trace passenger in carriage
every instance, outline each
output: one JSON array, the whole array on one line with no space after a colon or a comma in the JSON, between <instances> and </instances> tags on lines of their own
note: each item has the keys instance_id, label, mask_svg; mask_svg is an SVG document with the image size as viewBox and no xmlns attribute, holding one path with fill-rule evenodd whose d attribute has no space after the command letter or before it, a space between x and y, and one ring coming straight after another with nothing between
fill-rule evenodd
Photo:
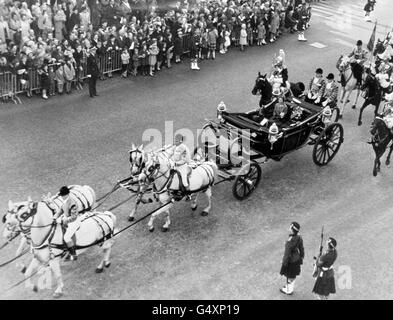
<instances>
[{"instance_id":1,"label":"passenger in carriage","mask_svg":"<svg viewBox=\"0 0 393 320\"><path fill-rule=\"evenodd\" d=\"M321 101L323 94L324 96L325 86L326 86L325 81L323 78L323 70L320 68L318 68L315 73L315 75L310 81L307 94L305 98L305 102L312 103L318 105Z\"/></svg>"},{"instance_id":2,"label":"passenger in carriage","mask_svg":"<svg viewBox=\"0 0 393 320\"><path fill-rule=\"evenodd\" d=\"M290 84L288 80L289 76L288 71L285 60L285 54L284 50L280 49L278 58L276 56L273 66L273 71L269 79L267 80L273 85L278 84L282 87L286 88L289 92L290 88Z\"/></svg>"},{"instance_id":3,"label":"passenger in carriage","mask_svg":"<svg viewBox=\"0 0 393 320\"><path fill-rule=\"evenodd\" d=\"M334 74L330 73L327 77L327 81L323 95L319 104L320 106L325 107L329 106L332 107L337 105L338 97L339 87L335 81L334 78Z\"/></svg>"}]
</instances>

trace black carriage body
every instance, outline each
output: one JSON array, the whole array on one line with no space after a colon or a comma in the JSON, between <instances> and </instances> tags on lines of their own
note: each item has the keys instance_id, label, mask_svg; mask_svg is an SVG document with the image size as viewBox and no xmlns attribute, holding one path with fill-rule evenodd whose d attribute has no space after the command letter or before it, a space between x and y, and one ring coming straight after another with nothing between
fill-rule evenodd
<instances>
[{"instance_id":1,"label":"black carriage body","mask_svg":"<svg viewBox=\"0 0 393 320\"><path fill-rule=\"evenodd\" d=\"M311 135L318 135L323 131L324 125L322 121L322 108L303 102L301 105L304 111L304 116L300 121L283 124L269 120L268 126L262 126L252 118L255 112L243 113L236 113L222 112L222 118L221 125L224 129L231 130L233 139L233 132L237 131L239 138L246 136L250 136L250 148L257 153L251 157L255 159L259 158L263 156L278 161L287 154L292 152L304 146L309 140ZM269 141L269 127L275 122L279 128L283 135L272 145Z\"/></svg>"}]
</instances>

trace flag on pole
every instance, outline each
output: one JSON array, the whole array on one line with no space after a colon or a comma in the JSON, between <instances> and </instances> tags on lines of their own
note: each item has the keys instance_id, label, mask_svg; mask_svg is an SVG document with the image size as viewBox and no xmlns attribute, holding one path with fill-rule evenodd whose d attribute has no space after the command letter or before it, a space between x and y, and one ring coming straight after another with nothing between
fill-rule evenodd
<instances>
[{"instance_id":1,"label":"flag on pole","mask_svg":"<svg viewBox=\"0 0 393 320\"><path fill-rule=\"evenodd\" d=\"M375 24L372 34L368 43L367 48L370 52L373 52L375 43L376 35L377 22L376 20Z\"/></svg>"}]
</instances>

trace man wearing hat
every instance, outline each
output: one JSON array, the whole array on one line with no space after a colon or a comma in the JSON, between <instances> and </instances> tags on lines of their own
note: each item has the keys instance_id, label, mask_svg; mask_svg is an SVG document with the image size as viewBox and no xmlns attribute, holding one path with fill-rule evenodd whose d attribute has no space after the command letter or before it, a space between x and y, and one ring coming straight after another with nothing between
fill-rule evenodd
<instances>
[{"instance_id":1,"label":"man wearing hat","mask_svg":"<svg viewBox=\"0 0 393 320\"><path fill-rule=\"evenodd\" d=\"M334 276L334 272L333 265L337 258L337 249L336 251L337 241L333 238L329 238L327 241L327 251L318 258L316 265L318 267L318 271L315 284L312 292L318 295L318 299L323 300L327 300L330 294L335 294L336 292Z\"/></svg>"},{"instance_id":2,"label":"man wearing hat","mask_svg":"<svg viewBox=\"0 0 393 320\"><path fill-rule=\"evenodd\" d=\"M286 285L280 289L281 292L288 295L292 295L294 290L294 286L296 277L300 274L301 270L301 266L305 255L304 251L303 240L301 236L299 235L300 227L299 223L295 222L292 222L289 228L290 233L289 237L285 243L285 249L281 267L280 274L286 277Z\"/></svg>"},{"instance_id":3,"label":"man wearing hat","mask_svg":"<svg viewBox=\"0 0 393 320\"><path fill-rule=\"evenodd\" d=\"M76 203L74 199L70 197L70 190L66 185L60 188L58 195L63 201L62 205L58 212L54 215L54 219L58 223L62 223L68 227L64 235L64 240L66 244L71 256L70 255L71 260L77 260L75 249L75 245L72 240L72 237L78 228L80 224L79 220L77 219L78 215L77 207Z\"/></svg>"},{"instance_id":4,"label":"man wearing hat","mask_svg":"<svg viewBox=\"0 0 393 320\"><path fill-rule=\"evenodd\" d=\"M97 80L100 75L100 71L96 60L96 47L93 47L88 50L87 65L87 76L89 79L89 94L91 98L98 96L96 89L96 84Z\"/></svg>"},{"instance_id":5,"label":"man wearing hat","mask_svg":"<svg viewBox=\"0 0 393 320\"><path fill-rule=\"evenodd\" d=\"M315 70L315 75L310 81L308 89L308 92L306 96L305 101L309 103L319 104L324 94L326 83L325 85L325 81L323 78L323 69L319 68Z\"/></svg>"},{"instance_id":6,"label":"man wearing hat","mask_svg":"<svg viewBox=\"0 0 393 320\"><path fill-rule=\"evenodd\" d=\"M364 70L363 66L367 59L367 51L362 48L363 42L360 40L358 40L356 46L351 52L348 56L348 58L352 58L350 62L354 64L353 69L353 74L354 76L357 80L357 86L361 86L362 82L363 68Z\"/></svg>"},{"instance_id":7,"label":"man wearing hat","mask_svg":"<svg viewBox=\"0 0 393 320\"><path fill-rule=\"evenodd\" d=\"M189 191L189 186L188 179L191 172L191 168L187 165L191 160L190 151L188 147L184 143L184 137L180 134L175 135L175 145L173 151L173 158L175 165L176 170L178 171L181 177L182 183L185 191Z\"/></svg>"},{"instance_id":8,"label":"man wearing hat","mask_svg":"<svg viewBox=\"0 0 393 320\"><path fill-rule=\"evenodd\" d=\"M334 75L333 73L329 73L329 74L326 79L328 79L327 80L323 94L320 101L322 106L325 107L329 105L329 106L333 106L337 105L339 89L339 87L335 81L334 79Z\"/></svg>"}]
</instances>

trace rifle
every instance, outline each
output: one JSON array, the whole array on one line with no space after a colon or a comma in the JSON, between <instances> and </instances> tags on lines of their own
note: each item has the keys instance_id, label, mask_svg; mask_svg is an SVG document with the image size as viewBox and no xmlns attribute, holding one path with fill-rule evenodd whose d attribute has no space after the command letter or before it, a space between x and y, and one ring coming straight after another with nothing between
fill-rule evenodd
<instances>
[{"instance_id":1,"label":"rifle","mask_svg":"<svg viewBox=\"0 0 393 320\"><path fill-rule=\"evenodd\" d=\"M323 249L323 234L324 228L322 225L321 236L321 240L320 244L318 257L313 256L315 261L314 264L313 276L314 278L318 276L318 269L317 262L320 257L321 257Z\"/></svg>"}]
</instances>

